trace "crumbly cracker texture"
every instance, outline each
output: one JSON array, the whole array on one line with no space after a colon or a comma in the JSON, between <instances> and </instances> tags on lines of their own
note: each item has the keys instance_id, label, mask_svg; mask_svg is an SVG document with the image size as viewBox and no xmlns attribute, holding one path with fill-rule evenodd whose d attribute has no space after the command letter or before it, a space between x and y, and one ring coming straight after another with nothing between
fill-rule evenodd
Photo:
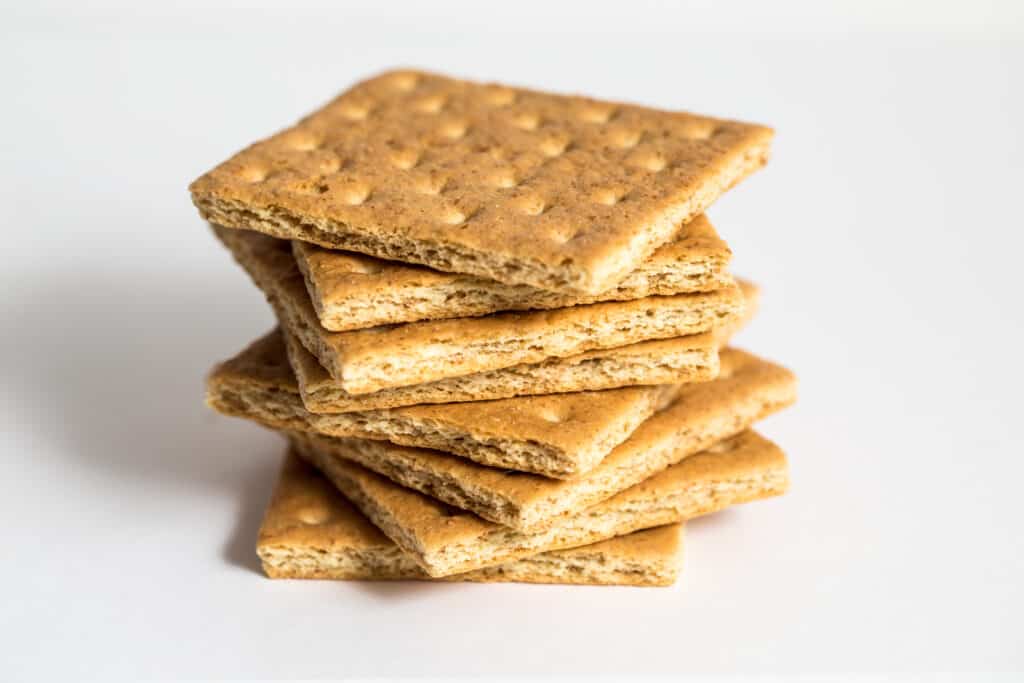
<instances>
[{"instance_id":1,"label":"crumbly cracker texture","mask_svg":"<svg viewBox=\"0 0 1024 683\"><path fill-rule=\"evenodd\" d=\"M267 575L272 578L354 580L431 580L430 575L372 524L319 472L292 453L287 456L260 529L257 551ZM588 585L665 586L674 583L681 569L683 524L671 524L632 533L589 545L520 558L507 563L441 578L446 581L552 583Z\"/></svg>"}]
</instances>

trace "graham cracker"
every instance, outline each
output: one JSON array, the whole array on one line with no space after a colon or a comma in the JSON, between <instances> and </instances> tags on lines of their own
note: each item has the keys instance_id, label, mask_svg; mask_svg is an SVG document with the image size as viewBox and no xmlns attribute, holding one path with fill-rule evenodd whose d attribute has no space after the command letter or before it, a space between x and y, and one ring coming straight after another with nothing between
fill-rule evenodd
<instances>
[{"instance_id":1,"label":"graham cracker","mask_svg":"<svg viewBox=\"0 0 1024 683\"><path fill-rule=\"evenodd\" d=\"M738 282L744 298L743 314L707 333L586 352L577 356L550 359L539 364L526 364L405 387L401 387L365 394L352 395L345 391L341 383L334 380L313 355L291 334L283 332L290 363L296 375L305 408L313 413L333 413L383 409L413 405L491 400L521 396L602 390L628 386L701 382L717 377L719 365L717 350L752 318L759 306L760 289L752 283L739 278Z\"/></svg>"},{"instance_id":2,"label":"graham cracker","mask_svg":"<svg viewBox=\"0 0 1024 683\"><path fill-rule=\"evenodd\" d=\"M629 386L702 382L716 377L719 365L716 338L709 333L641 343L615 348L588 352L567 358L550 359L538 364L526 364L427 383L355 395L348 394L326 371L316 358L293 336L283 332L289 359L297 378L304 406L311 412L326 414L381 409L414 405L494 400L521 396L568 393L612 389Z\"/></svg>"},{"instance_id":3,"label":"graham cracker","mask_svg":"<svg viewBox=\"0 0 1024 683\"><path fill-rule=\"evenodd\" d=\"M730 506L783 493L788 487L788 470L785 457L775 444L749 431L711 447L578 514L560 519L558 523L540 532L527 534L481 519L475 515L399 485L350 461L299 447L298 452L320 470L369 520L408 554L431 576L444 576L469 571L544 552L590 544L643 529L682 521Z\"/></svg>"},{"instance_id":4,"label":"graham cracker","mask_svg":"<svg viewBox=\"0 0 1024 683\"><path fill-rule=\"evenodd\" d=\"M215 232L272 303L282 325L298 338L348 394L362 394L546 360L553 357L569 357L594 349L617 347L643 341L697 334L727 323L742 313L742 291L733 284L717 291L652 297L630 301L596 303L549 311L498 314L482 317L419 322L341 332L326 331L320 323L288 244L251 231L228 230L214 226Z\"/></svg>"},{"instance_id":5,"label":"graham cracker","mask_svg":"<svg viewBox=\"0 0 1024 683\"><path fill-rule=\"evenodd\" d=\"M584 392L451 404L411 406L396 409L328 414L311 414L302 403L295 375L288 363L281 335L270 334L214 369L207 381L207 404L225 414L249 418L272 428L315 432L336 436L355 436L448 451L488 465L533 472L556 478L571 478L590 470L653 413L668 404L684 385L635 386L596 392Z\"/></svg>"},{"instance_id":6,"label":"graham cracker","mask_svg":"<svg viewBox=\"0 0 1024 683\"><path fill-rule=\"evenodd\" d=\"M464 81L417 71L392 71L358 84L292 127L247 148L192 183L190 193L201 214L211 222L453 272L556 291L596 294L611 288L731 186L766 163L772 132L769 128L696 115Z\"/></svg>"},{"instance_id":7,"label":"graham cracker","mask_svg":"<svg viewBox=\"0 0 1024 683\"><path fill-rule=\"evenodd\" d=\"M795 400L796 380L790 371L739 351L728 349L722 352L722 372L717 380L683 387L672 405L650 417L596 467L572 481L559 481L532 474L487 467L448 453L357 438L334 438L311 434L292 434L293 443L303 453L317 452L317 459L340 458L353 461L399 484L523 533L535 533L645 480L656 473L751 426L755 422L791 404Z\"/></svg>"},{"instance_id":8,"label":"graham cracker","mask_svg":"<svg viewBox=\"0 0 1024 683\"><path fill-rule=\"evenodd\" d=\"M272 578L358 580L431 579L424 570L357 510L329 481L295 454L289 453L286 457L260 530L257 551L267 575ZM680 569L682 552L682 524L673 524L640 531L581 547L553 551L441 579L446 581L554 583L593 585L665 586L674 583Z\"/></svg>"},{"instance_id":9,"label":"graham cracker","mask_svg":"<svg viewBox=\"0 0 1024 683\"><path fill-rule=\"evenodd\" d=\"M340 252L297 240L292 242L293 252L320 323L327 330L344 331L397 323L478 316L504 311L546 310L604 301L623 301L684 293L712 291L728 287L733 280L726 269L732 254L728 247L719 237L705 216L700 215L682 228L674 240L658 249L614 287L597 295L579 296L539 289L525 285L511 285L466 274L449 273L349 252Z\"/></svg>"}]
</instances>

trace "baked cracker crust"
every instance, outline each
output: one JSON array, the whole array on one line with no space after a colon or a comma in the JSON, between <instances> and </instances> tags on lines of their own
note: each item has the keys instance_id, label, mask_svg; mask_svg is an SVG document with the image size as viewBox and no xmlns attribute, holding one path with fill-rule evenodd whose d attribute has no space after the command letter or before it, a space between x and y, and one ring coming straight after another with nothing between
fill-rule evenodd
<instances>
[{"instance_id":1,"label":"baked cracker crust","mask_svg":"<svg viewBox=\"0 0 1024 683\"><path fill-rule=\"evenodd\" d=\"M777 446L749 430L713 446L708 452L694 455L652 477L576 515L565 518L541 532L527 534L483 520L477 516L401 486L343 458L323 457L319 451L297 448L299 453L311 460L367 518L432 576L444 576L500 564L522 557L558 549L581 546L644 529L685 520L739 503L781 494L788 488L788 470L785 457Z\"/></svg>"},{"instance_id":2,"label":"baked cracker crust","mask_svg":"<svg viewBox=\"0 0 1024 683\"><path fill-rule=\"evenodd\" d=\"M465 81L418 71L392 71L359 83L290 128L245 149L190 184L192 199L204 218L227 227L244 228L450 272L467 273L502 282L574 293L597 294L614 286L726 190L767 162L772 131L766 127L684 113Z\"/></svg>"},{"instance_id":3,"label":"baked cracker crust","mask_svg":"<svg viewBox=\"0 0 1024 683\"><path fill-rule=\"evenodd\" d=\"M400 446L389 442L294 433L293 440L302 451L319 450L319 457L349 459L399 484L475 514L484 519L528 533L540 531L607 498L708 447L749 427L759 420L791 404L796 398L796 379L790 371L742 352L730 349L723 352L723 372L717 380L683 388L673 404L649 418L595 468L571 481L559 481L536 475L485 466L445 452Z\"/></svg>"},{"instance_id":4,"label":"baked cracker crust","mask_svg":"<svg viewBox=\"0 0 1024 683\"><path fill-rule=\"evenodd\" d=\"M648 297L631 301L597 303L554 310L410 323L342 332L328 332L320 324L288 244L254 232L226 230L215 226L213 230L268 298L283 325L301 341L348 394L360 394L543 361L555 357L570 357L594 349L618 347L638 342L702 333L718 326L727 326L743 313L743 291L734 284L713 292Z\"/></svg>"},{"instance_id":5,"label":"baked cracker crust","mask_svg":"<svg viewBox=\"0 0 1024 683\"><path fill-rule=\"evenodd\" d=\"M272 333L258 340L231 359L216 366L207 380L207 404L221 413L251 419L272 428L314 432L337 436L355 436L449 451L484 464L537 473L556 478L576 478L595 466L617 445L626 439L642 422L668 403L687 385L637 386L601 391L521 397L491 401L413 406L393 409L329 414L312 414L303 405L295 375L288 362L281 335Z\"/></svg>"},{"instance_id":6,"label":"baked cracker crust","mask_svg":"<svg viewBox=\"0 0 1024 683\"><path fill-rule=\"evenodd\" d=\"M431 580L430 576L367 519L318 471L292 452L286 457L260 529L257 551L267 575L272 578L352 580ZM675 582L681 566L683 524L672 524L632 533L585 546L549 552L441 579L447 581L551 583L585 585L667 586Z\"/></svg>"},{"instance_id":7,"label":"baked cracker crust","mask_svg":"<svg viewBox=\"0 0 1024 683\"><path fill-rule=\"evenodd\" d=\"M290 363L297 377L304 406L313 413L337 413L427 404L492 400L522 396L604 390L628 386L701 382L717 377L719 365L717 350L752 319L759 306L760 289L750 281L738 279L744 300L743 314L709 333L646 342L588 352L566 358L555 358L536 364L526 364L421 384L356 395L349 394L324 368L293 334L283 332Z\"/></svg>"},{"instance_id":8,"label":"baked cracker crust","mask_svg":"<svg viewBox=\"0 0 1024 683\"><path fill-rule=\"evenodd\" d=\"M330 331L343 331L405 322L478 316L504 311L544 310L605 301L622 301L684 293L714 291L729 286L733 280L726 270L732 253L704 215L700 215L684 226L672 241L662 246L614 287L597 295L579 296L538 289L524 285L510 285L466 274L447 273L420 266L385 260L351 252L341 252L298 240L292 241L292 250L321 325Z\"/></svg>"}]
</instances>

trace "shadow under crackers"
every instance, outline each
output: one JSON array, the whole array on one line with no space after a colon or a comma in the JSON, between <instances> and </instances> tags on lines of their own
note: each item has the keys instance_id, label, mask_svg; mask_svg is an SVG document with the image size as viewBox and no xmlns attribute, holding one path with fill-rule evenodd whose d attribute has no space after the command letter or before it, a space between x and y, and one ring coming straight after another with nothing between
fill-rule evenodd
<instances>
[{"instance_id":1,"label":"shadow under crackers","mask_svg":"<svg viewBox=\"0 0 1024 683\"><path fill-rule=\"evenodd\" d=\"M235 296L218 296L217 283L189 275L172 279L172 274L87 272L62 278L22 278L0 301L5 328L0 344L0 370L15 413L10 419L34 438L52 444L51 452L75 461L61 464L71 473L83 464L107 477L112 497L123 486L151 485L172 496L178 491L193 495L237 495L239 504L233 532L223 546L222 557L230 564L259 572L254 545L264 506L269 498L283 448L279 438L261 429L214 415L202 402L204 377L214 362L233 353L271 325L269 312L259 315L260 306L240 307Z\"/></svg>"}]
</instances>

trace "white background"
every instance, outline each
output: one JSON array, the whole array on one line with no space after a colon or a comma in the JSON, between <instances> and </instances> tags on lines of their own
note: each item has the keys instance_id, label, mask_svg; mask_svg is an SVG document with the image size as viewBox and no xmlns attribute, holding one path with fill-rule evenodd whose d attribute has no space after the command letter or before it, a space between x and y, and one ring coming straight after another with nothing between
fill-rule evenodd
<instances>
[{"instance_id":1,"label":"white background","mask_svg":"<svg viewBox=\"0 0 1024 683\"><path fill-rule=\"evenodd\" d=\"M20 3L0 9L0 176L2 368L0 482L0 677L285 676L726 672L753 673L979 671L1024 669L1024 504L1022 268L1024 179L1024 22L1021 3L667 4L462 3L437 1L406 6L369 3L278 9L217 3L161 4ZM204 372L272 324L263 299L206 231L185 191L190 180L241 147L291 122L358 78L395 65L413 65L475 77L767 122L779 131L772 164L714 206L710 215L736 252L736 270L765 286L764 310L741 343L794 368L802 379L800 405L763 425L792 457L792 494L691 524L682 582L671 589L271 582L259 574L253 541L283 447L274 434L213 414L201 405Z\"/></svg>"}]
</instances>

